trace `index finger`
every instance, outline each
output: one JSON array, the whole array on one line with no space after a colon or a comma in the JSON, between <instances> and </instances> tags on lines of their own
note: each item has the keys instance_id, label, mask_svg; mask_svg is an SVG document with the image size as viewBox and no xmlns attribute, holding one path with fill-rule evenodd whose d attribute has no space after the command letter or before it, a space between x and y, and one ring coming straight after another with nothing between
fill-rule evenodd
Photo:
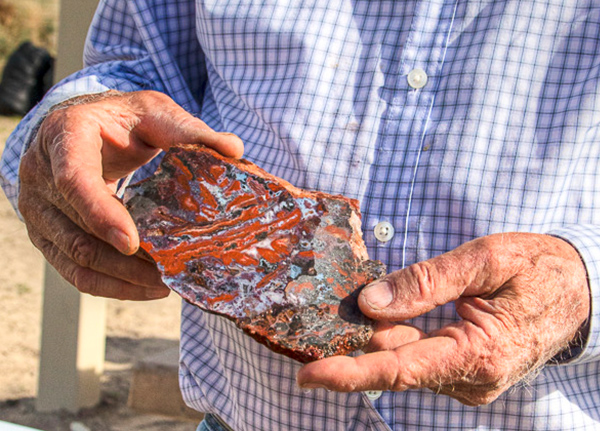
<instances>
[{"instance_id":1,"label":"index finger","mask_svg":"<svg viewBox=\"0 0 600 431\"><path fill-rule=\"evenodd\" d=\"M98 126L92 122L82 121L77 129L63 134L50 145L46 143L45 148L49 156L53 179L56 187L84 224L95 236L111 244L121 252L128 255L134 254L139 245L139 239L135 225L129 214L107 185L103 177L102 151L102 140Z\"/></svg>"},{"instance_id":2,"label":"index finger","mask_svg":"<svg viewBox=\"0 0 600 431\"><path fill-rule=\"evenodd\" d=\"M302 388L324 388L335 391L346 392L373 390L383 390L402 391L413 388L428 388L438 386L448 373L450 368L456 367L457 341L450 336L438 336L413 342L393 350L375 352L356 357L337 356L310 363L301 368L297 375L297 383Z\"/></svg>"},{"instance_id":3,"label":"index finger","mask_svg":"<svg viewBox=\"0 0 600 431\"><path fill-rule=\"evenodd\" d=\"M200 119L192 115L176 103L167 95L156 91L141 91L132 94L130 104L137 115L136 124L130 131L135 134L146 144L152 147L161 149L166 151L171 146L178 143L201 144L209 147L228 157L242 158L244 147L242 140L234 134L225 132L216 132Z\"/></svg>"}]
</instances>

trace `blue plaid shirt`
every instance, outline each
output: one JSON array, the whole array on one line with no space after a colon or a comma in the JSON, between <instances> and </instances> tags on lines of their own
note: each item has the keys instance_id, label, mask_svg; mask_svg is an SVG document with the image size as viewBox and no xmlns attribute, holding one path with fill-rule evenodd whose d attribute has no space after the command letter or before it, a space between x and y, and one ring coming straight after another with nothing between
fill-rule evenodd
<instances>
[{"instance_id":1,"label":"blue plaid shirt","mask_svg":"<svg viewBox=\"0 0 600 431\"><path fill-rule=\"evenodd\" d=\"M58 85L12 134L5 151L1 168L3 188L14 203L17 195L19 158L48 107L75 95L112 89L126 91L152 89L164 92L215 129L234 132L246 142L246 156L270 172L302 187L343 194L361 200L364 236L372 258L384 260L391 271L447 251L471 239L496 232L521 231L558 235L577 247L586 265L593 299L590 336L581 352L571 362L545 368L534 380L509 391L488 406L470 407L423 389L368 397L364 393L302 392L294 384L298 364L255 343L228 322L184 303L181 340L181 385L185 401L198 410L216 413L236 430L421 430L440 429L551 430L600 429L599 342L600 290L600 2L588 0L364 0L342 1L300 0L102 0L84 51L87 67ZM457 319L451 304L414 320L427 332ZM380 221L392 223L396 234L386 243L377 241L373 230ZM140 179L156 168L156 162L137 172Z\"/></svg>"}]
</instances>

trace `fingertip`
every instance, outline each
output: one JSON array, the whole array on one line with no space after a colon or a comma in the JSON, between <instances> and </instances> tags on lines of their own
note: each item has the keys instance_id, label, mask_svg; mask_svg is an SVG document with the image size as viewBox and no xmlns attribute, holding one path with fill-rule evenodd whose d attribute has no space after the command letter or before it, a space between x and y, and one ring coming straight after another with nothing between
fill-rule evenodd
<instances>
[{"instance_id":1,"label":"fingertip","mask_svg":"<svg viewBox=\"0 0 600 431\"><path fill-rule=\"evenodd\" d=\"M108 242L119 251L124 254L129 256L135 254L139 247L139 238L137 232L133 233L127 233L123 230L116 227L112 227L109 231L107 235Z\"/></svg>"},{"instance_id":2,"label":"fingertip","mask_svg":"<svg viewBox=\"0 0 600 431\"><path fill-rule=\"evenodd\" d=\"M317 374L316 376L315 371L319 369L322 360L319 361L311 362L303 365L298 371L296 375L296 380L299 387L304 388L311 389L311 387L307 386L312 384L315 379L317 379Z\"/></svg>"},{"instance_id":3,"label":"fingertip","mask_svg":"<svg viewBox=\"0 0 600 431\"><path fill-rule=\"evenodd\" d=\"M297 373L296 380L297 386L301 389L309 390L319 388L324 388L325 386L319 383L313 382L314 378L310 378L310 373L303 371L305 367L304 367Z\"/></svg>"},{"instance_id":4,"label":"fingertip","mask_svg":"<svg viewBox=\"0 0 600 431\"><path fill-rule=\"evenodd\" d=\"M241 138L234 134L229 132L220 132L219 135L223 138L220 144L221 144L218 150L224 155L238 159L242 158L244 151L244 144Z\"/></svg>"},{"instance_id":5,"label":"fingertip","mask_svg":"<svg viewBox=\"0 0 600 431\"><path fill-rule=\"evenodd\" d=\"M390 283L380 280L367 285L361 292L359 296L359 306L363 312L367 313L372 312L378 313L388 307L394 300L394 293Z\"/></svg>"},{"instance_id":6,"label":"fingertip","mask_svg":"<svg viewBox=\"0 0 600 431\"><path fill-rule=\"evenodd\" d=\"M160 299L168 297L170 293L170 289L166 287L158 287L156 288L149 288L145 290L146 298L151 300L154 299Z\"/></svg>"},{"instance_id":7,"label":"fingertip","mask_svg":"<svg viewBox=\"0 0 600 431\"><path fill-rule=\"evenodd\" d=\"M352 358L344 356L334 356L306 364L299 370L296 376L296 381L298 386L303 389L312 389L321 388L329 390L348 391L348 386L339 381L344 379L340 375L340 370L348 369L353 362Z\"/></svg>"}]
</instances>

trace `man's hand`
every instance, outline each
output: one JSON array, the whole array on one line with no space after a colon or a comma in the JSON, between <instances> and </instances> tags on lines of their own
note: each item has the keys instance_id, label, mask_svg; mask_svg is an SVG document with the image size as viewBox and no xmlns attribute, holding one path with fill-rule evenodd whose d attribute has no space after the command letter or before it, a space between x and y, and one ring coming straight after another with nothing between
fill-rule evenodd
<instances>
[{"instance_id":1,"label":"man's hand","mask_svg":"<svg viewBox=\"0 0 600 431\"><path fill-rule=\"evenodd\" d=\"M448 253L395 272L365 288L359 298L359 305L366 315L380 322L367 350L371 353L354 358L334 357L308 364L299 371L297 378L300 386L306 388L322 387L338 391L386 390L401 391L412 388L428 388L436 392L448 395L468 405L489 404L511 386L544 364L576 338L589 313L589 289L584 266L576 250L565 241L552 236L521 233L491 235L469 242ZM428 334L412 326L396 323L422 314L451 301L455 302L456 312L463 319Z\"/></svg>"},{"instance_id":2,"label":"man's hand","mask_svg":"<svg viewBox=\"0 0 600 431\"><path fill-rule=\"evenodd\" d=\"M242 141L234 135L214 132L205 123L190 115L164 94L148 91L124 93L110 92L72 99L51 112L43 122L35 140L22 159L20 167L20 182L19 209L24 219L31 240L63 277L82 291L93 295L124 299L144 300L167 296L169 292L153 265L133 255L138 250L139 238L133 220L115 195L118 181L175 143L194 143L206 145L228 156L241 157L243 150Z\"/></svg>"}]
</instances>

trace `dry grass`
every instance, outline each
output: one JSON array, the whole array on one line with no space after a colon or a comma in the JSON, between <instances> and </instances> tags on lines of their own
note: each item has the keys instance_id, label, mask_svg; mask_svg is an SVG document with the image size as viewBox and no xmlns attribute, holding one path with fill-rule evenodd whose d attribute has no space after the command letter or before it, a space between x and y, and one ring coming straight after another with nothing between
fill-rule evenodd
<instances>
[{"instance_id":1,"label":"dry grass","mask_svg":"<svg viewBox=\"0 0 600 431\"><path fill-rule=\"evenodd\" d=\"M72 429L73 422L80 422L93 431L190 431L196 429L196 423L185 420L137 413L127 408L127 399L132 370L137 360L178 345L180 300L175 294L164 300L142 303L109 301L107 309L107 338L105 372L102 378L102 392L100 405L74 414L63 412L40 413L34 409L37 383L44 261L40 253L29 242L25 226L19 221L4 195L0 190L0 255L3 259L0 274L0 326L4 329L0 334L0 358L2 365L0 376L0 420L26 425L45 431L63 431ZM0 0L0 70L2 70L8 55L24 41L29 40L55 54L58 0ZM19 117L0 117L0 156L3 150L6 139L19 122Z\"/></svg>"},{"instance_id":2,"label":"dry grass","mask_svg":"<svg viewBox=\"0 0 600 431\"><path fill-rule=\"evenodd\" d=\"M56 51L56 34L59 4L58 0L0 0L0 70L4 65L7 57L24 41L28 40L38 46L45 47L53 56Z\"/></svg>"},{"instance_id":3,"label":"dry grass","mask_svg":"<svg viewBox=\"0 0 600 431\"><path fill-rule=\"evenodd\" d=\"M24 425L45 431L69 431L73 422L83 423L92 431L191 431L196 429L196 423L185 420L138 413L127 408L127 400L132 373L136 362L151 355L177 346L179 333L179 318L180 300L174 293L168 298L157 301L137 303L112 300L107 303L107 337L105 371L102 377L102 391L100 403L95 407L75 413L58 412L40 413L34 409L38 373L39 341L41 328L43 289L43 258L29 241L24 223L19 221L4 194L0 190L0 254L2 261L0 276L0 356L2 367L0 374L0 420ZM0 156L3 150L6 139L19 121L18 117L0 117Z\"/></svg>"},{"instance_id":4,"label":"dry grass","mask_svg":"<svg viewBox=\"0 0 600 431\"><path fill-rule=\"evenodd\" d=\"M2 153L4 146L6 140L12 131L16 126L20 120L20 117L0 117L0 154Z\"/></svg>"}]
</instances>

